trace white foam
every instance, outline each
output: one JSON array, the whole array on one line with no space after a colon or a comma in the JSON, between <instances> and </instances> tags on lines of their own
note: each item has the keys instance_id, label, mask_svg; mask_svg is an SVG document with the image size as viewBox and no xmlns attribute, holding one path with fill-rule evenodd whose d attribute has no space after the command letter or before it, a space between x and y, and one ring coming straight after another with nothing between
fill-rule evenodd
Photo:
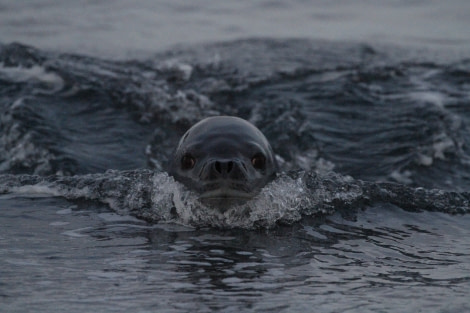
<instances>
[{"instance_id":1,"label":"white foam","mask_svg":"<svg viewBox=\"0 0 470 313\"><path fill-rule=\"evenodd\" d=\"M231 206L223 210L208 206L201 202L198 195L176 182L170 177L160 175L154 189L153 202L155 212L164 220L192 226L210 226L230 228L252 228L257 225L270 228L275 225L277 221L292 222L300 220L302 208L315 206L310 201L306 193L304 183L301 179L293 179L287 176L280 177L269 184L254 198L243 204ZM170 211L173 206L176 210L177 216L172 215Z\"/></svg>"},{"instance_id":2,"label":"white foam","mask_svg":"<svg viewBox=\"0 0 470 313\"><path fill-rule=\"evenodd\" d=\"M62 196L62 193L56 188L45 185L37 184L35 185L26 185L18 187L14 187L9 191L16 194L18 194L32 196L36 197L37 196Z\"/></svg>"},{"instance_id":3,"label":"white foam","mask_svg":"<svg viewBox=\"0 0 470 313\"><path fill-rule=\"evenodd\" d=\"M83 234L80 232L92 229L92 227L83 227L85 228L81 228L73 230L66 231L61 234L65 235L69 237L76 238L88 237L88 235L87 234Z\"/></svg>"},{"instance_id":4,"label":"white foam","mask_svg":"<svg viewBox=\"0 0 470 313\"><path fill-rule=\"evenodd\" d=\"M174 71L176 75L177 73L179 76L179 78L186 81L190 79L191 76L193 71L193 67L191 65L184 63L177 61L179 60L173 59L169 59L171 60L166 60L166 61L159 65L159 69L169 71L167 70Z\"/></svg>"},{"instance_id":5,"label":"white foam","mask_svg":"<svg viewBox=\"0 0 470 313\"><path fill-rule=\"evenodd\" d=\"M28 68L20 66L14 67L10 67L6 66L2 63L0 63L0 77L3 77L10 81L15 82L34 82L39 83L48 89L53 92L60 90L64 86L64 82L62 78L58 75L54 73L46 71L44 67L36 65Z\"/></svg>"},{"instance_id":6,"label":"white foam","mask_svg":"<svg viewBox=\"0 0 470 313\"><path fill-rule=\"evenodd\" d=\"M450 148L454 148L455 145L453 140L446 135L447 134L442 134L442 136L438 136L438 139L433 143L434 157L443 160L445 159L445 152L449 150Z\"/></svg>"},{"instance_id":7,"label":"white foam","mask_svg":"<svg viewBox=\"0 0 470 313\"><path fill-rule=\"evenodd\" d=\"M441 108L444 108L446 100L445 95L441 93L437 92L425 91L417 91L409 94L411 98L415 100L420 102L429 103Z\"/></svg>"},{"instance_id":8,"label":"white foam","mask_svg":"<svg viewBox=\"0 0 470 313\"><path fill-rule=\"evenodd\" d=\"M297 154L295 158L296 164L298 167L304 170L308 171L312 169L316 159L317 159L318 155L318 151L315 149L310 149L301 153Z\"/></svg>"},{"instance_id":9,"label":"white foam","mask_svg":"<svg viewBox=\"0 0 470 313\"><path fill-rule=\"evenodd\" d=\"M352 196L346 191L317 188L313 192L306 187L304 179L300 176L295 178L282 174L266 186L252 199L240 204L234 204L222 208L215 205L200 201L200 195L186 188L164 172L152 174L152 186L148 186L148 175L135 175L132 182L132 187L121 187L120 180L130 180L129 176L123 175L119 172L110 171L103 174L97 174L92 177L86 176L75 176L52 182L41 182L37 184L9 188L7 192L29 196L59 196L69 199L88 199L107 203L116 212L125 217L111 213L102 213L98 216L107 222L136 221L130 215L157 222L172 223L192 227L254 228L259 227L272 227L278 222L291 223L301 219L302 214L313 214L319 211L318 205L320 201L331 201L331 199L339 198L347 201L351 197L355 197L354 190ZM112 180L119 183L110 188L104 184L98 183L107 180ZM73 237L79 237L83 236L79 231L70 231L64 234ZM72 207L56 211L57 214L68 214L72 213ZM146 197L150 190L150 198ZM73 188L76 179L75 185L80 187ZM106 186L103 191L102 186Z\"/></svg>"},{"instance_id":10,"label":"white foam","mask_svg":"<svg viewBox=\"0 0 470 313\"><path fill-rule=\"evenodd\" d=\"M398 172L400 171L396 170L391 173L390 174L389 176L398 182L404 184L410 184L413 182L411 178L412 174L410 171Z\"/></svg>"},{"instance_id":11,"label":"white foam","mask_svg":"<svg viewBox=\"0 0 470 313\"><path fill-rule=\"evenodd\" d=\"M433 163L433 158L430 156L420 153L417 155L417 159L416 162L420 165L427 166L431 166Z\"/></svg>"},{"instance_id":12,"label":"white foam","mask_svg":"<svg viewBox=\"0 0 470 313\"><path fill-rule=\"evenodd\" d=\"M75 206L71 206L68 208L60 210L57 211L56 214L63 215L67 215L72 213L72 209L78 207L74 205Z\"/></svg>"}]
</instances>

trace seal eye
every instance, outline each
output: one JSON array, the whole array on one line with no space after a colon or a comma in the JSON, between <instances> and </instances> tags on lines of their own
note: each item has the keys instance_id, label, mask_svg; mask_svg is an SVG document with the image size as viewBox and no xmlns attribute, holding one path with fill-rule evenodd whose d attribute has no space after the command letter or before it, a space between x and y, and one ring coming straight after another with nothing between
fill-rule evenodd
<instances>
[{"instance_id":1,"label":"seal eye","mask_svg":"<svg viewBox=\"0 0 470 313\"><path fill-rule=\"evenodd\" d=\"M252 157L251 162L253 167L258 170L264 170L266 165L266 158L263 154L259 153L257 154L256 154Z\"/></svg>"},{"instance_id":2,"label":"seal eye","mask_svg":"<svg viewBox=\"0 0 470 313\"><path fill-rule=\"evenodd\" d=\"M196 161L194 157L190 154L188 153L184 155L183 156L181 160L181 166L183 170L187 170L192 169L195 165Z\"/></svg>"}]
</instances>

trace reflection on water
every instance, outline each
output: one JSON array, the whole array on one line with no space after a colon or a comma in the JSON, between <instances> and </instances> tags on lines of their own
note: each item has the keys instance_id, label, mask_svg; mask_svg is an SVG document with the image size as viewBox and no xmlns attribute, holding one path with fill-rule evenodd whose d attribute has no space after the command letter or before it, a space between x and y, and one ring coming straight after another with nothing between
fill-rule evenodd
<instances>
[{"instance_id":1,"label":"reflection on water","mask_svg":"<svg viewBox=\"0 0 470 313\"><path fill-rule=\"evenodd\" d=\"M0 251L1 275L0 295L7 311L22 309L79 312L90 306L98 310L111 311L118 308L183 312L204 312L210 310L241 310L289 312L307 309L312 306L325 311L346 311L377 310L410 311L426 308L458 312L469 308L468 298L470 277L469 217L428 212L410 213L389 205L372 207L364 211L338 213L329 217L304 219L298 224L257 231L233 230L193 229L173 224L150 225L130 217L120 216L110 212L104 207L80 203L73 205L60 199L46 198L4 198L0 199L1 211Z\"/></svg>"}]
</instances>

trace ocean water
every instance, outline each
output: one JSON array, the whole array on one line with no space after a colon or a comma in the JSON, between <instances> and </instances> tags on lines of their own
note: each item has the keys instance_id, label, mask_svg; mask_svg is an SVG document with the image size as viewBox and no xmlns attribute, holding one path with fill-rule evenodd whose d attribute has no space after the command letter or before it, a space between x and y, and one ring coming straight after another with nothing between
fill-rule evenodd
<instances>
[{"instance_id":1,"label":"ocean water","mask_svg":"<svg viewBox=\"0 0 470 313\"><path fill-rule=\"evenodd\" d=\"M0 1L0 312L313 312L470 312L470 130L470 38L467 1L390 1L385 3L333 1L249 1L234 2L132 1L80 1ZM271 142L282 172L250 202L222 212L199 203L198 196L167 176L165 165L183 131L204 117L222 114L240 116L257 125Z\"/></svg>"},{"instance_id":2,"label":"ocean water","mask_svg":"<svg viewBox=\"0 0 470 313\"><path fill-rule=\"evenodd\" d=\"M354 2L339 0L327 1L317 0L313 1L295 0L286 1L262 0L229 2L223 1L196 0L189 3L183 0L139 0L133 1L117 0L112 2L83 0L69 1L34 0L24 1L1 0L0 5L0 21L2 42L19 42L50 50L94 55L109 58L125 59L145 56L180 45L231 40L251 37L327 39L327 40L402 44L409 47L470 48L470 36L468 30L468 15L470 4L465 0L451 0L444 2L436 0L415 0L411 1L397 0L382 2L363 0Z\"/></svg>"}]
</instances>

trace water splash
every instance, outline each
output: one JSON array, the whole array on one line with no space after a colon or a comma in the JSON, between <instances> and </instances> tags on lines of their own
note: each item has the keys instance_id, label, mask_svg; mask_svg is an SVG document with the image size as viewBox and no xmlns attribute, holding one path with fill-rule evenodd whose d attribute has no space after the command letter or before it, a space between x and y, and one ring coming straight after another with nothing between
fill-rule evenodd
<instances>
[{"instance_id":1,"label":"water splash","mask_svg":"<svg viewBox=\"0 0 470 313\"><path fill-rule=\"evenodd\" d=\"M106 173L67 177L53 176L46 177L25 175L0 175L0 193L25 194L31 196L37 195L58 196L71 200L92 200L107 204L112 209L122 215L132 215L152 223L161 222L168 222L197 227L244 228L248 229L263 228L270 228L278 224L291 224L298 221L305 215L330 214L340 209L355 210L373 202L385 202L394 204L402 208L415 211L424 210L440 211L450 213L466 213L470 211L470 194L411 188L402 185L387 183L373 183L354 180L350 177L334 173L322 174L301 171L280 174L277 178L266 186L252 199L241 204L235 204L223 209L202 203L197 194L187 189L164 172L153 172L145 169L136 171L107 171Z\"/></svg>"},{"instance_id":2,"label":"water splash","mask_svg":"<svg viewBox=\"0 0 470 313\"><path fill-rule=\"evenodd\" d=\"M34 88L34 93L38 93L52 94L62 89L65 83L63 79L56 73L49 71L44 67L39 65L34 65L30 67L18 66L7 66L2 62L0 62L0 80L4 80L16 83L30 83Z\"/></svg>"}]
</instances>

